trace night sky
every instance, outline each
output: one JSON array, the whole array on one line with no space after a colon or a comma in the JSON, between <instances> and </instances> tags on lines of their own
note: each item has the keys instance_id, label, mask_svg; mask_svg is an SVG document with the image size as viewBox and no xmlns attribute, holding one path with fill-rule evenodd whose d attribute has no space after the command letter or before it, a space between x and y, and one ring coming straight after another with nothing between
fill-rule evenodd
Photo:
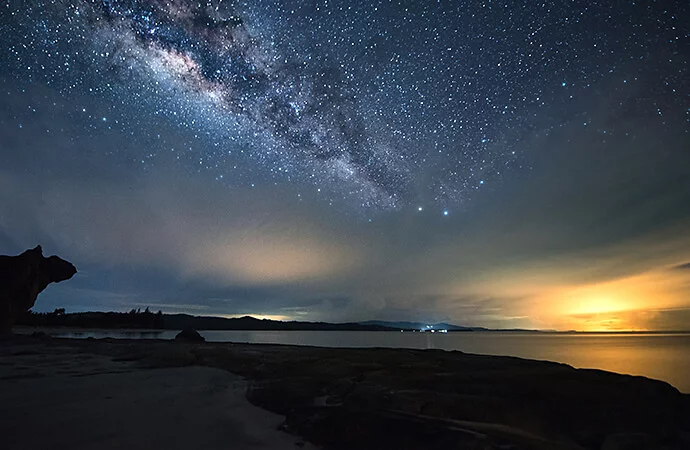
<instances>
[{"instance_id":1,"label":"night sky","mask_svg":"<svg viewBox=\"0 0 690 450\"><path fill-rule=\"evenodd\" d=\"M463 325L592 330L690 329L690 5L685 1L272 1L264 0L191 2L186 0L8 1L0 5L0 254L16 254L36 244L73 262L80 271L71 281L50 287L38 300L36 311L127 310L138 307L205 315L242 315L301 320L444 320Z\"/></svg>"}]
</instances>

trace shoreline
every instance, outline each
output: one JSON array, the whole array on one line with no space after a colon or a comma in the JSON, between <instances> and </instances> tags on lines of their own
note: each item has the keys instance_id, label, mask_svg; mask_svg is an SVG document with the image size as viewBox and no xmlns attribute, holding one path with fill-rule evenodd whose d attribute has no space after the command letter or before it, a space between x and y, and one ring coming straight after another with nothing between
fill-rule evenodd
<instances>
[{"instance_id":1,"label":"shoreline","mask_svg":"<svg viewBox=\"0 0 690 450\"><path fill-rule=\"evenodd\" d=\"M238 329L207 329L199 328L199 332L207 331L216 332L223 331L240 332L319 332L362 333L366 332L381 333L412 333L441 335L446 334L463 334L467 333L486 334L524 334L547 335L592 335L596 336L613 335L648 335L652 336L677 335L690 335L690 330L650 331L637 331L633 330L615 331L585 331L569 330L565 331L547 330L531 330L509 329L503 330L499 329L475 330L448 330L444 333L435 333L411 329L397 330L375 330L323 329ZM95 327L53 326L49 327L37 326L18 325L13 328L15 334L29 334L34 331L53 332L123 332L127 333L132 332L150 333L179 332L181 328L164 328L160 329L146 328L101 328Z\"/></svg>"},{"instance_id":2,"label":"shoreline","mask_svg":"<svg viewBox=\"0 0 690 450\"><path fill-rule=\"evenodd\" d=\"M126 362L133 372L200 367L227 372L246 381L246 399L253 405L285 418L280 429L325 449L356 448L428 448L434 445L466 445L460 448L492 448L526 448L600 449L607 442L640 433L648 440L672 449L690 445L690 396L661 381L589 369L575 369L565 364L511 357L476 355L455 351L376 348L334 348L265 344L210 343L190 344L154 339L68 339L17 335L0 342L3 385L13 384L18 391L29 389L30 383L66 383L75 379L88 380L92 375L78 377L67 373L40 376L40 360L51 360L68 365L81 360ZM142 398L160 393L154 385ZM83 371L94 363L80 363ZM106 401L94 408L108 408Z\"/></svg>"},{"instance_id":3,"label":"shoreline","mask_svg":"<svg viewBox=\"0 0 690 450\"><path fill-rule=\"evenodd\" d=\"M601 370L661 380L669 383L684 393L690 393L690 362L687 351L690 347L690 334L599 334L503 333L493 332L471 333L425 333L405 333L395 332L381 333L339 331L335 333L316 331L288 330L284 331L230 330L199 330L207 342L288 344L330 348L367 348L376 347L410 349L430 349L459 350L463 352L481 355L512 356L528 359L564 363L577 368ZM46 333L54 337L82 339L90 338L143 339L173 339L178 330L43 327L15 329L20 334ZM620 353L621 358L612 358L612 352Z\"/></svg>"}]
</instances>

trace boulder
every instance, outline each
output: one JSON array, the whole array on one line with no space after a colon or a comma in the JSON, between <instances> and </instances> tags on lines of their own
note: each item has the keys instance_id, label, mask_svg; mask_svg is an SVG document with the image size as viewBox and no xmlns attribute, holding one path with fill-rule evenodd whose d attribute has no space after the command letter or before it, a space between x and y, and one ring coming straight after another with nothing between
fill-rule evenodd
<instances>
[{"instance_id":1,"label":"boulder","mask_svg":"<svg viewBox=\"0 0 690 450\"><path fill-rule=\"evenodd\" d=\"M51 283L57 283L71 278L77 271L74 265L56 256L44 257L40 245L32 249L28 250L17 256L0 255L0 332L9 332L19 315L27 311L34 306L38 295Z\"/></svg>"},{"instance_id":2,"label":"boulder","mask_svg":"<svg viewBox=\"0 0 690 450\"><path fill-rule=\"evenodd\" d=\"M205 338L202 336L195 330L191 328L186 328L176 335L175 340L185 342L205 342Z\"/></svg>"}]
</instances>

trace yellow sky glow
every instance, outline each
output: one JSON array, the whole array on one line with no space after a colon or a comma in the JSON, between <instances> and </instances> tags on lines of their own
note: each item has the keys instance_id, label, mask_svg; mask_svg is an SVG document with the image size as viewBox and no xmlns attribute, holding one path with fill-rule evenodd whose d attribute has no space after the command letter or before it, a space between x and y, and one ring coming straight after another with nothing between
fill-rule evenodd
<instances>
[{"instance_id":1,"label":"yellow sky glow","mask_svg":"<svg viewBox=\"0 0 690 450\"><path fill-rule=\"evenodd\" d=\"M656 311L687 307L687 303L688 281L686 274L671 270L662 270L602 283L597 283L581 286L563 286L539 298L535 305L535 315L541 310L543 315L550 316L550 320L560 329L572 329L584 331L614 331L627 330L646 331L654 329L650 323L655 316Z\"/></svg>"}]
</instances>

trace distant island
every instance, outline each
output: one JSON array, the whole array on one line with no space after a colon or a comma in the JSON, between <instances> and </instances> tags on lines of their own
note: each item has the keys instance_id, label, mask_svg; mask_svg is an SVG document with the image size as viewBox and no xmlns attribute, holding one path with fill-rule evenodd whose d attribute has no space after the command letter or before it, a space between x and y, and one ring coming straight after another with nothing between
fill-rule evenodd
<instances>
[{"instance_id":1,"label":"distant island","mask_svg":"<svg viewBox=\"0 0 690 450\"><path fill-rule=\"evenodd\" d=\"M446 323L398 322L373 320L361 322L331 323L327 322L287 321L260 319L250 316L231 318L208 316L196 316L185 314L165 314L161 311L153 312L148 309L133 309L128 312L88 312L66 313L63 307L49 313L40 313L29 311L18 319L17 325L37 327L62 327L116 329L145 329L178 330L188 328L203 330L265 330L286 331L290 330L301 331L397 331L436 332L535 331L518 329L498 330L481 327L467 327Z\"/></svg>"}]
</instances>

